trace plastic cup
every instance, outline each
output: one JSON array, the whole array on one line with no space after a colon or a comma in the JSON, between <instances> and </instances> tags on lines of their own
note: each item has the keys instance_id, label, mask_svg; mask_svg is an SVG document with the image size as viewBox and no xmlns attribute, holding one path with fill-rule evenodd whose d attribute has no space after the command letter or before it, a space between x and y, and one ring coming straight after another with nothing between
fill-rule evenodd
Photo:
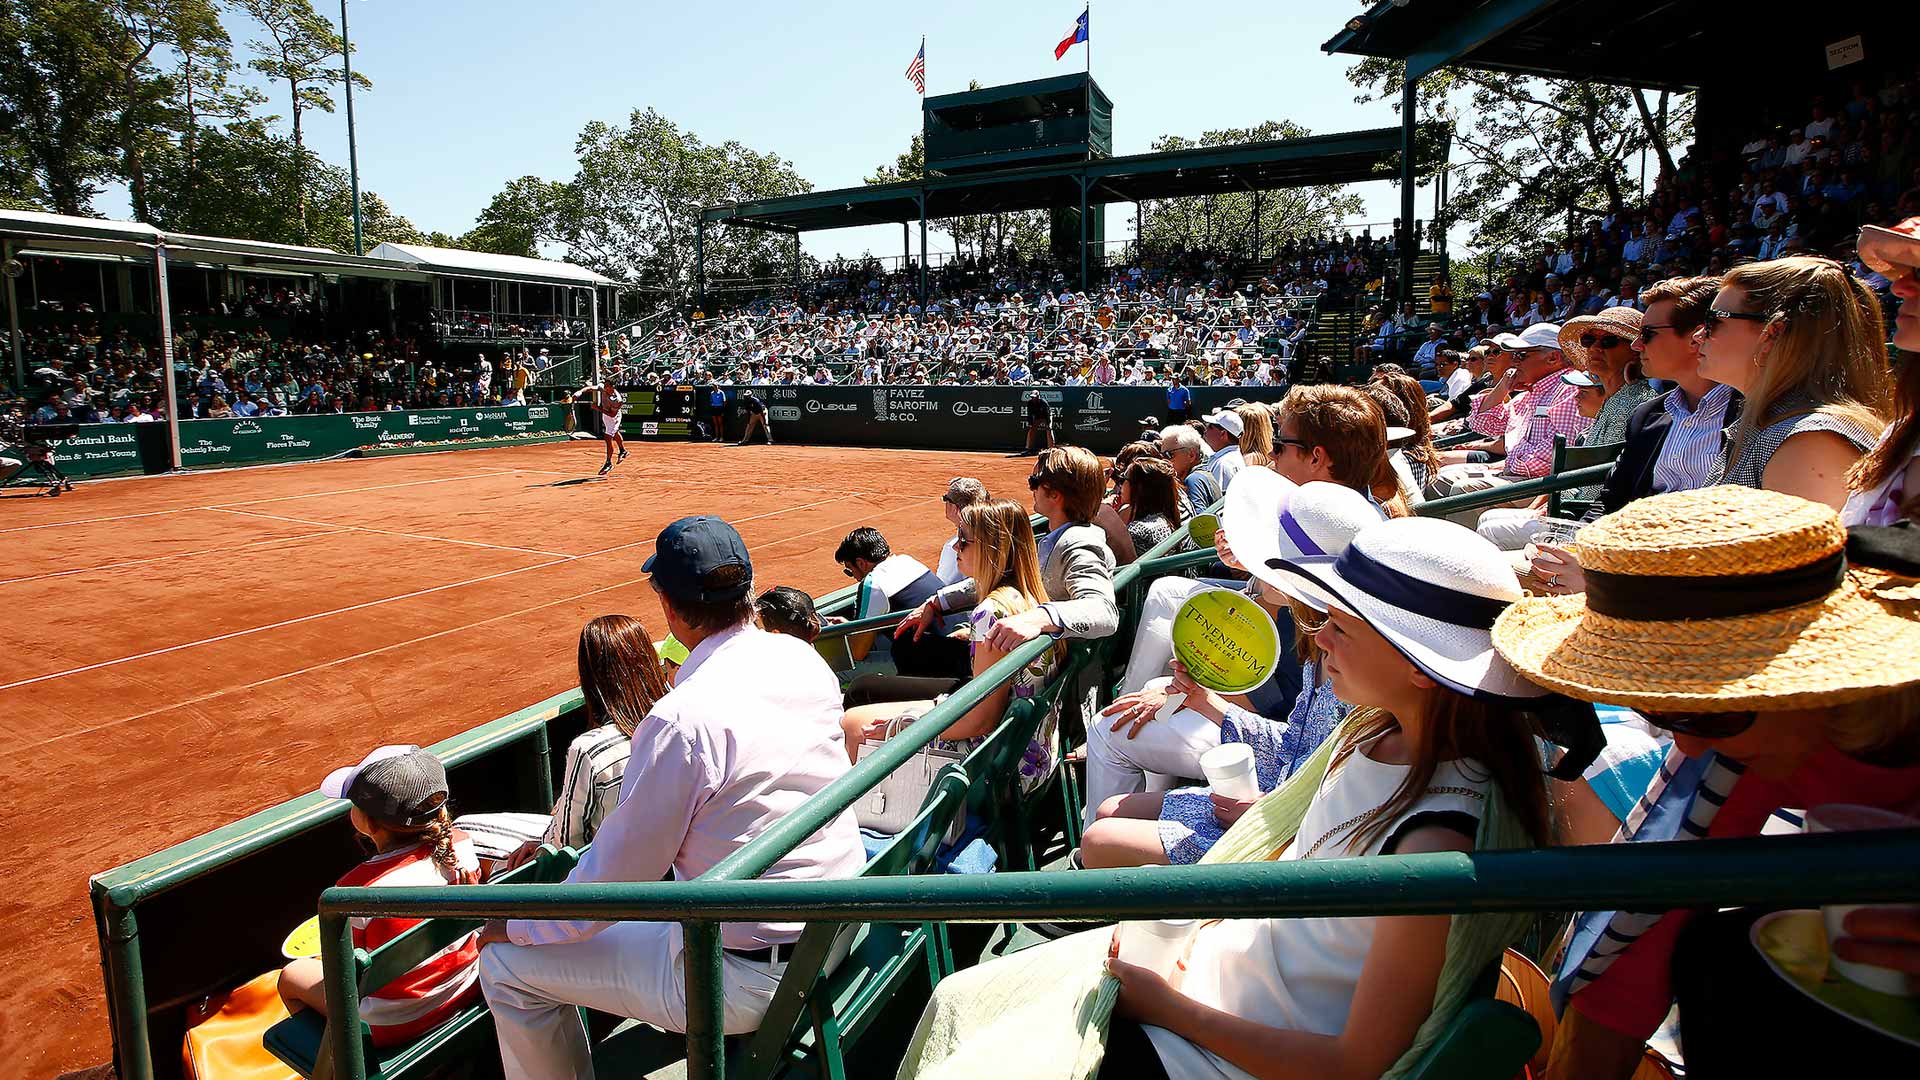
<instances>
[{"instance_id":1,"label":"plastic cup","mask_svg":"<svg viewBox=\"0 0 1920 1080\"><path fill-rule=\"evenodd\" d=\"M1850 912L1868 907L1914 908L1919 905L1863 904L1822 905L1822 912L1829 948L1831 970L1857 985L1882 993L1904 997L1920 996L1920 979L1892 969L1843 959L1831 949L1834 940L1847 936L1843 924ZM1878 808L1849 804L1828 804L1811 809L1805 816L1805 831L1810 834L1888 829L1920 828L1920 819Z\"/></svg>"},{"instance_id":2,"label":"plastic cup","mask_svg":"<svg viewBox=\"0 0 1920 1080\"><path fill-rule=\"evenodd\" d=\"M1244 744L1226 743L1207 750L1200 757L1201 767L1213 794L1240 802L1255 800L1260 796L1252 748Z\"/></svg>"},{"instance_id":3,"label":"plastic cup","mask_svg":"<svg viewBox=\"0 0 1920 1080\"><path fill-rule=\"evenodd\" d=\"M1183 956L1188 941L1198 924L1198 920L1187 919L1132 921L1122 924L1120 960L1169 975Z\"/></svg>"}]
</instances>

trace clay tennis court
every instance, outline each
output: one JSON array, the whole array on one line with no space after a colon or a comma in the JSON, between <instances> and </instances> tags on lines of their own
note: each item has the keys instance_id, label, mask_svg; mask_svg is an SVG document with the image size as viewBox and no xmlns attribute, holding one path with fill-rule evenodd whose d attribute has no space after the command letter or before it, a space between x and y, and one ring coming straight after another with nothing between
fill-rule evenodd
<instances>
[{"instance_id":1,"label":"clay tennis court","mask_svg":"<svg viewBox=\"0 0 1920 1080\"><path fill-rule=\"evenodd\" d=\"M949 531L936 500L952 475L978 475L992 491L1025 500L1029 462L986 454L641 443L609 479L596 479L600 444L581 442L90 483L60 500L31 495L0 496L0 650L1 816L10 826L0 868L6 886L0 926L0 1057L9 1075L44 1077L104 1063L111 1056L86 878L313 788L325 770L383 742L430 743L571 687L577 631L588 618L615 611L640 615L658 637L666 632L641 566L663 524L689 513L718 513L736 524L750 545L760 588L788 583L817 595L848 585L831 552L851 527L879 526L896 549L931 562Z\"/></svg>"}]
</instances>

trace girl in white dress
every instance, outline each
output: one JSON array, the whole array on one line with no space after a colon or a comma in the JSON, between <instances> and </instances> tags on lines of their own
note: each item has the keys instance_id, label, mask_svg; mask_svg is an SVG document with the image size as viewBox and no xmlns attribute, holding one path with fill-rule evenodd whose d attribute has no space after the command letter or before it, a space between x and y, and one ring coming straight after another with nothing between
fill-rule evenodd
<instances>
[{"instance_id":1,"label":"girl in white dress","mask_svg":"<svg viewBox=\"0 0 1920 1080\"><path fill-rule=\"evenodd\" d=\"M1545 693L1519 677L1492 649L1489 630L1498 614L1521 595L1501 553L1470 530L1441 520L1406 517L1362 529L1342 556L1269 562L1291 580L1289 590L1328 612L1318 638L1336 694L1357 712L1288 783L1261 800L1221 840L1205 861L1288 861L1456 851L1550 843L1550 819L1531 700ZM1182 962L1165 971L1131 963L1116 931L1091 930L944 980L922 1020L900 1076L930 1078L968 1075L999 1040L1000 1078L1068 1076L1088 1059L1072 1010L1048 1013L1039 984L1053 971L1082 972L1103 950L1119 991L1099 1078L1330 1078L1391 1076L1405 1056L1429 1044L1466 997L1471 975L1495 959L1523 922L1502 922L1492 935L1447 916L1344 917L1207 922L1191 937ZM1021 1064L1007 1065L1009 1025L1021 1027Z\"/></svg>"}]
</instances>

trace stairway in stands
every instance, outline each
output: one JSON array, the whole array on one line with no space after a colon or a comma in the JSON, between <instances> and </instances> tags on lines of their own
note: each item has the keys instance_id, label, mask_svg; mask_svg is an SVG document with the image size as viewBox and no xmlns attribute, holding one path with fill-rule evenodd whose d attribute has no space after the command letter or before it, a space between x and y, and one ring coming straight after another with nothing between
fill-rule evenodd
<instances>
[{"instance_id":1,"label":"stairway in stands","mask_svg":"<svg viewBox=\"0 0 1920 1080\"><path fill-rule=\"evenodd\" d=\"M1428 290L1435 278L1446 271L1446 259L1441 253L1426 249L1416 255L1413 276L1415 312L1423 317L1432 315Z\"/></svg>"}]
</instances>

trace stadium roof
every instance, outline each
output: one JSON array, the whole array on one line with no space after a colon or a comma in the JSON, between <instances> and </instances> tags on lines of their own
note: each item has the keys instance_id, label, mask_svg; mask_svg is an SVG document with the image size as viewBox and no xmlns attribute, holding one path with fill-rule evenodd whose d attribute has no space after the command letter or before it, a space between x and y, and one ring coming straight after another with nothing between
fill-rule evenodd
<instances>
[{"instance_id":1,"label":"stadium roof","mask_svg":"<svg viewBox=\"0 0 1920 1080\"><path fill-rule=\"evenodd\" d=\"M1087 202L1096 204L1386 179L1395 178L1403 133L1396 127L1212 148L1199 148L842 189L708 207L702 220L787 232L797 232L919 220L923 192L929 218L1078 206L1081 176L1087 178ZM1440 124L1423 143L1443 158L1450 133Z\"/></svg>"},{"instance_id":2,"label":"stadium roof","mask_svg":"<svg viewBox=\"0 0 1920 1080\"><path fill-rule=\"evenodd\" d=\"M155 246L164 244L171 260L237 268L309 274L319 273L425 282L431 276L472 276L579 287L618 283L569 263L413 245L381 244L366 256L347 255L324 247L292 245L164 231L147 224L19 210L0 210L0 238L24 241L26 254L80 254L149 258Z\"/></svg>"},{"instance_id":3,"label":"stadium roof","mask_svg":"<svg viewBox=\"0 0 1920 1080\"><path fill-rule=\"evenodd\" d=\"M1382 0L1348 21L1345 28L1322 46L1325 52L1406 60L1416 78L1449 64L1530 75L1668 89L1748 84L1755 76L1757 57L1773 65L1806 53L1818 65L1824 45L1867 30L1891 17L1892 8L1876 12L1870 4L1796 5L1768 10L1733 0L1483 0Z\"/></svg>"},{"instance_id":4,"label":"stadium roof","mask_svg":"<svg viewBox=\"0 0 1920 1080\"><path fill-rule=\"evenodd\" d=\"M464 276L516 280L581 287L596 285L619 285L614 280L573 264L551 260L412 244L388 243L378 244L369 254L375 257L414 265L441 276Z\"/></svg>"}]
</instances>

